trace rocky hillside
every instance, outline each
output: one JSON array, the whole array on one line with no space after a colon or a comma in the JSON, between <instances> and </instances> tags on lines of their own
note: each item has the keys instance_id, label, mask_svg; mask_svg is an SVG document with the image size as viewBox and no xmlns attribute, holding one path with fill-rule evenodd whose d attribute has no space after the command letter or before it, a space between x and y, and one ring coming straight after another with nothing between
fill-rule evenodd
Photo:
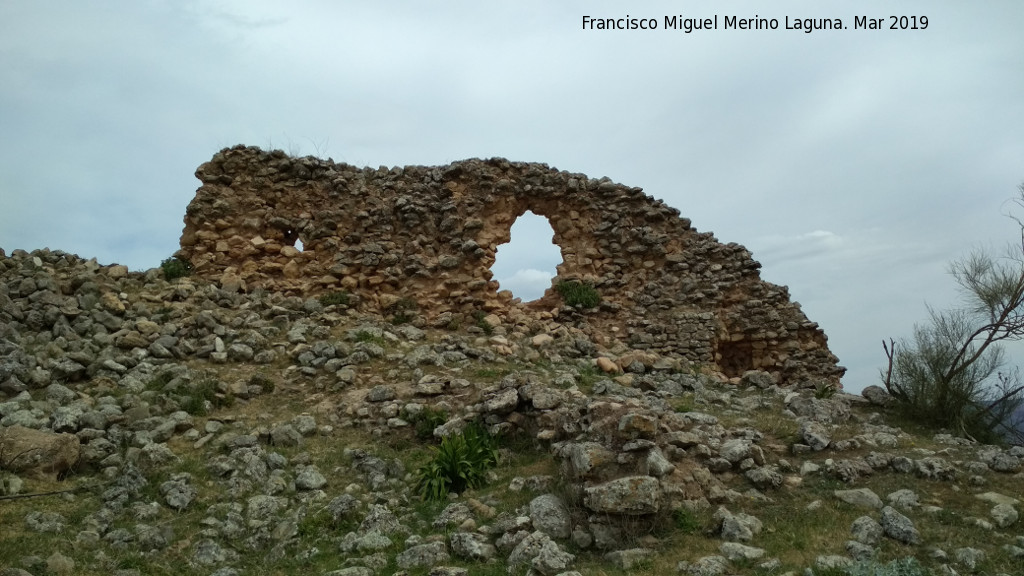
<instances>
[{"instance_id":1,"label":"rocky hillside","mask_svg":"<svg viewBox=\"0 0 1024 576\"><path fill-rule=\"evenodd\" d=\"M883 391L870 387L862 398L807 381L780 387L769 372L751 371L732 379L679 357L603 345L575 328L525 318L513 324L481 312L429 326L412 306L385 318L342 291L304 300L258 289L244 295L195 278L166 281L160 268L141 273L45 250L0 255L0 575L312 574L333 576L499 574L573 575L652 574L712 575L1023 574L1024 547L1022 447L981 446L964 439L915 428L894 418Z\"/></svg>"}]
</instances>

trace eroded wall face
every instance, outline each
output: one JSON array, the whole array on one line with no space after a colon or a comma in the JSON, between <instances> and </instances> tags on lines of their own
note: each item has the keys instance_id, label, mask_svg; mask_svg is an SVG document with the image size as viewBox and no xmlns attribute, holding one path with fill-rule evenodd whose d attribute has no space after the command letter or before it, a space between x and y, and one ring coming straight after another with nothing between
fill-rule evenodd
<instances>
[{"instance_id":1,"label":"eroded wall face","mask_svg":"<svg viewBox=\"0 0 1024 576\"><path fill-rule=\"evenodd\" d=\"M447 314L470 315L479 311L502 314L527 311L490 277L498 245L509 241L512 222L527 210L548 218L563 257L556 279L590 281L603 297L601 307L587 312L557 310L561 300L551 289L532 309L556 314L556 320L623 341L635 348L680 355L696 362L713 363L730 376L755 368L775 372L784 383L814 379L837 383L843 371L827 347L825 334L790 301L786 288L759 280L759 265L742 245L719 243L710 233L698 233L678 211L634 188L553 169L543 164L473 159L439 167L363 168L241 146L221 151L195 172L202 184L187 210L179 255L193 262L196 274L232 287L263 288L306 295L341 289L358 294L367 307L385 309L401 298L411 298L427 319Z\"/></svg>"}]
</instances>

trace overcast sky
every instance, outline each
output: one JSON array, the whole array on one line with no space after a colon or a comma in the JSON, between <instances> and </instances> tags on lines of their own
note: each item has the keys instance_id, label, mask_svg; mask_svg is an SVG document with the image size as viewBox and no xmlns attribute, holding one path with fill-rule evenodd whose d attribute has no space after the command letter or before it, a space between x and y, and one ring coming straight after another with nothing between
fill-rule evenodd
<instances>
[{"instance_id":1,"label":"overcast sky","mask_svg":"<svg viewBox=\"0 0 1024 576\"><path fill-rule=\"evenodd\" d=\"M843 384L852 391L877 382L882 338L906 336L926 314L925 301L941 308L956 303L946 263L976 246L1000 246L1019 237L1014 223L1000 214L1024 176L1024 1L883 1L497 2L45 1L0 1L0 246L6 250L50 247L146 270L176 251L185 208L198 186L193 170L223 147L241 143L369 166L432 165L473 157L536 161L637 187L681 210L697 229L751 249L766 280L787 286L810 318L822 325L848 374ZM549 283L543 269L554 264L529 258L534 246L500 275L515 291ZM657 19L658 30L582 30L583 19L627 16ZM846 30L787 31L785 18L841 18ZM757 16L778 20L777 30L724 30L725 16ZM665 30L664 16L718 19L719 30ZM928 29L889 30L890 15L928 17ZM854 16L884 18L884 30L854 30ZM525 237L550 239L543 219Z\"/></svg>"}]
</instances>

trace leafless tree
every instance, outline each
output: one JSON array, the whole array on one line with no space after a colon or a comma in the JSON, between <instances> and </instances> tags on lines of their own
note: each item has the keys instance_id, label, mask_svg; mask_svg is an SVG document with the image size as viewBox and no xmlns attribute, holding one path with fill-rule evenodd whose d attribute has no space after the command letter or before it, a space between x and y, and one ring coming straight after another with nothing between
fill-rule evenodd
<instances>
[{"instance_id":1,"label":"leafless tree","mask_svg":"<svg viewBox=\"0 0 1024 576\"><path fill-rule=\"evenodd\" d=\"M915 326L912 340L882 342L889 365L882 373L882 379L887 390L912 417L982 441L1009 440L1018 443L1024 442L1024 432L1012 424L1024 403L1024 383L1017 367L1008 367L1003 342L1024 339L1024 222L1010 211L1006 215L1018 223L1021 235L1019 244L1011 244L1005 253L998 256L987 250L977 250L951 264L950 272L961 289L963 307L940 312L929 307L929 322ZM1012 201L1017 207L1024 208L1024 183L1018 197Z\"/></svg>"}]
</instances>

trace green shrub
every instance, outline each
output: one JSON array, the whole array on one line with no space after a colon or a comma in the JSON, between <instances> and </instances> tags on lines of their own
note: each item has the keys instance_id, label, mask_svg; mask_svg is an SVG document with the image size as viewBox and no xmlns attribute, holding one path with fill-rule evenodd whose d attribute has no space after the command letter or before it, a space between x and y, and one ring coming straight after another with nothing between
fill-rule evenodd
<instances>
[{"instance_id":1,"label":"green shrub","mask_svg":"<svg viewBox=\"0 0 1024 576\"><path fill-rule=\"evenodd\" d=\"M407 297L403 297L387 308L384 312L392 314L391 323L394 325L404 324L412 321L414 317L414 312L418 307L417 303L411 298Z\"/></svg>"},{"instance_id":2,"label":"green shrub","mask_svg":"<svg viewBox=\"0 0 1024 576\"><path fill-rule=\"evenodd\" d=\"M151 380L146 383L146 390L159 391L163 391L164 387L174 379L174 373L168 370L165 370L155 375Z\"/></svg>"},{"instance_id":3,"label":"green shrub","mask_svg":"<svg viewBox=\"0 0 1024 576\"><path fill-rule=\"evenodd\" d=\"M253 374L248 380L248 385L256 385L261 387L263 393L273 393L276 387L274 380L264 374Z\"/></svg>"},{"instance_id":4,"label":"green shrub","mask_svg":"<svg viewBox=\"0 0 1024 576\"><path fill-rule=\"evenodd\" d=\"M687 534L694 534L700 531L702 527L701 522L693 512L686 508L678 508L672 511L673 524L675 528Z\"/></svg>"},{"instance_id":5,"label":"green shrub","mask_svg":"<svg viewBox=\"0 0 1024 576\"><path fill-rule=\"evenodd\" d=\"M188 260L176 257L172 257L162 261L160 266L167 281L171 281L178 278L190 276L194 267Z\"/></svg>"},{"instance_id":6,"label":"green shrub","mask_svg":"<svg viewBox=\"0 0 1024 576\"><path fill-rule=\"evenodd\" d=\"M574 307L591 308L595 307L599 304L601 299L599 294L592 284L575 281L563 281L556 284L556 289L561 296L566 305Z\"/></svg>"},{"instance_id":7,"label":"green shrub","mask_svg":"<svg viewBox=\"0 0 1024 576\"><path fill-rule=\"evenodd\" d=\"M180 409L194 416L203 416L207 414L207 401L215 408L226 407L231 407L234 403L234 397L229 393L219 393L216 380L211 379L204 379L194 385L188 392L184 400L181 404Z\"/></svg>"},{"instance_id":8,"label":"green shrub","mask_svg":"<svg viewBox=\"0 0 1024 576\"><path fill-rule=\"evenodd\" d=\"M827 399L831 398L836 394L837 390L835 386L831 384L827 383L822 383L820 386L816 387L815 394L816 399Z\"/></svg>"},{"instance_id":9,"label":"green shrub","mask_svg":"<svg viewBox=\"0 0 1024 576\"><path fill-rule=\"evenodd\" d=\"M417 489L423 500L444 500L450 492L461 493L466 489L480 487L485 483L487 470L497 466L498 440L477 424L470 424L461 433L449 436L443 439L440 446L435 448L432 460L417 470Z\"/></svg>"},{"instance_id":10,"label":"green shrub","mask_svg":"<svg viewBox=\"0 0 1024 576\"><path fill-rule=\"evenodd\" d=\"M417 437L424 440L433 438L433 432L436 427L445 423L448 418L447 412L443 410L427 406L420 412L414 415L409 415L406 419L414 426L415 432Z\"/></svg>"},{"instance_id":11,"label":"green shrub","mask_svg":"<svg viewBox=\"0 0 1024 576\"><path fill-rule=\"evenodd\" d=\"M492 325L485 320L486 316L487 316L485 312L481 311L475 311L473 315L475 322L475 326L481 329L488 336L493 334L494 328Z\"/></svg>"},{"instance_id":12,"label":"green shrub","mask_svg":"<svg viewBox=\"0 0 1024 576\"><path fill-rule=\"evenodd\" d=\"M321 295L319 298L319 302L324 306L339 305L348 306L350 301L350 295L344 291L335 291Z\"/></svg>"}]
</instances>

